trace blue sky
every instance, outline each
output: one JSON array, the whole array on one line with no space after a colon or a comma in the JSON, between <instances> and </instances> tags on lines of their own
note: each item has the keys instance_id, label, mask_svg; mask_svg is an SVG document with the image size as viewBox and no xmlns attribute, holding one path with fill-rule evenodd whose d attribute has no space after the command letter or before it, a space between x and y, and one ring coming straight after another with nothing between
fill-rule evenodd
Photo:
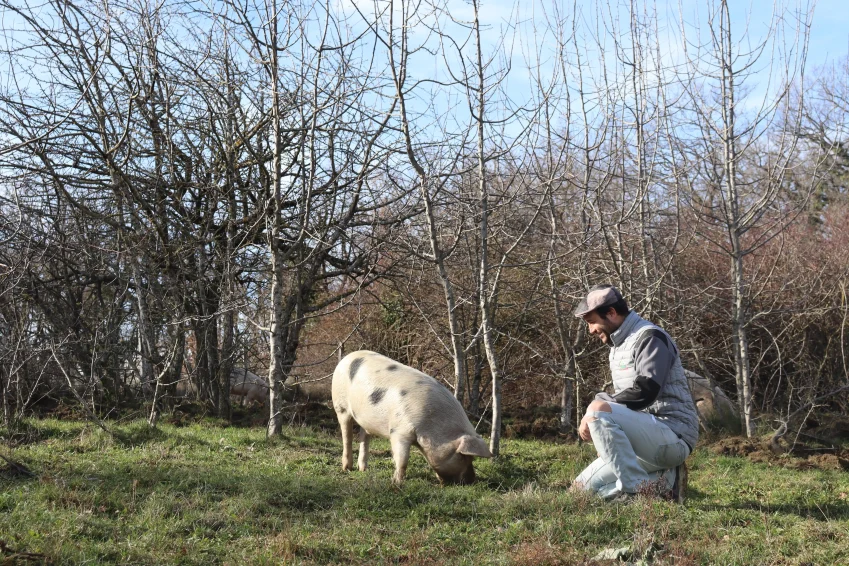
<instances>
[{"instance_id":1,"label":"blue sky","mask_svg":"<svg viewBox=\"0 0 849 566\"><path fill-rule=\"evenodd\" d=\"M849 50L849 2L845 0L820 0L817 4L812 28L809 60L811 65L819 66L828 63L832 63L845 56Z\"/></svg>"},{"instance_id":2,"label":"blue sky","mask_svg":"<svg viewBox=\"0 0 849 566\"><path fill-rule=\"evenodd\" d=\"M519 20L523 22L512 58L514 63L507 89L518 100L527 87L527 80L518 57L539 47L544 51L550 39L541 39L528 32L534 22L541 22L543 11L550 13L555 5L568 20L578 13L583 59L590 73L598 76L602 51L609 67L612 58L612 36L628 32L627 10L631 0L573 0L550 0L525 0L518 7ZM765 40L777 5L787 11L804 10L806 6L813 6L814 13L810 33L806 72L809 78L821 67L838 63L849 55L849 0L730 0L733 41L754 46ZM696 27L704 28L708 18L708 5L718 5L720 0L634 0L639 10L656 10L658 18L657 38L662 50L672 57L666 61L681 61L682 45L680 31L681 13L686 25L688 38L692 41L696 38ZM772 33L775 43L770 45L754 66L757 72L741 78L746 86L747 104L758 108L769 91L780 86L781 62L772 65L773 56L792 43L792 38L779 39ZM481 0L481 20L486 26L485 41L493 46L506 29L505 22L510 19L516 4L513 0ZM592 42L599 19L619 28L617 32L603 31L604 46L600 51ZM450 0L448 5L453 15L471 15L468 1ZM794 27L791 17L787 17L785 33L792 35ZM777 74L770 81L769 72L770 65ZM708 38L703 34L702 43Z\"/></svg>"},{"instance_id":3,"label":"blue sky","mask_svg":"<svg viewBox=\"0 0 849 566\"><path fill-rule=\"evenodd\" d=\"M530 93L527 58L533 58L537 49L540 57L550 56L553 42L549 36L535 36L532 31L534 23L542 21L544 10L550 14L554 5L570 20L575 6L583 15L584 25L609 4L616 6L605 15L623 18L630 0L520 0L480 0L482 21L485 25L484 40L490 55L505 34L506 22L512 19L517 5L521 26L516 41L507 41L508 46L512 45L510 60L514 63L506 90L515 104L525 104ZM820 0L816 3L810 38L810 48L807 65L809 75L819 67L837 62L846 57L849 49L849 0ZM661 28L658 34L662 47L673 53L681 47L678 31L678 17L680 9L689 23L706 20L708 2L719 0L634 0L637 5L651 5L657 10ZM747 28L747 38L756 43L760 40L772 15L773 0L730 0L735 35L739 38ZM418 108L426 114L428 108L440 110L436 114L453 114L456 108L458 123L467 121L463 92L424 82L419 88ZM411 73L414 79L429 78L446 79L447 64L458 70L456 55L452 61L431 54L438 50L419 53L411 64ZM355 4L364 11L367 18L374 13L375 0L331 0L333 6L351 15L350 22L358 32L366 25L353 9ZM460 20L472 19L470 0L447 0L451 16ZM590 46L582 54L582 63L587 65L588 72L598 74L600 54ZM0 22L7 42L16 36L9 30L17 24L7 12L0 11ZM413 31L412 43L422 39L433 47L434 37L421 27ZM760 74L750 78L749 85L756 92L766 88ZM769 67L770 57L765 57L757 63L759 68ZM454 28L455 36L461 40L468 31ZM778 4L794 4L808 0L777 0ZM627 30L627 19L618 23L620 30ZM385 57L385 51L378 47L378 61ZM385 8L387 0L377 0L377 7ZM579 32L590 35L594 32L589 26ZM605 50L610 49L610 34L605 39ZM367 38L364 44L367 52L372 45ZM428 3L421 3L419 9L427 11ZM470 44L465 44L466 56L470 55ZM0 77L5 69L0 68Z\"/></svg>"},{"instance_id":4,"label":"blue sky","mask_svg":"<svg viewBox=\"0 0 849 566\"><path fill-rule=\"evenodd\" d=\"M835 62L849 53L849 0L817 0L814 5L814 17L811 31L808 63L812 68ZM735 36L745 29L753 40L762 35L772 15L774 2L770 0L731 0L731 10ZM691 24L697 19L704 21L706 17L706 5L709 0L654 0L662 27L666 21L666 33L676 36L679 11L683 11L685 19ZM497 35L497 31L510 16L515 6L514 0L481 0L481 20L490 26L493 35ZM572 15L572 0L533 0L520 3L520 15L526 22L540 17L541 10L538 6L557 3L565 15ZM608 0L577 0L575 7L586 15L606 4ZM453 14L470 17L471 11L468 0L452 0L447 4ZM775 0L777 4L794 5L808 0ZM609 0L614 4L619 4L621 14L629 0ZM338 0L342 4L356 2L361 6L370 3L363 0ZM637 4L648 4L652 0L637 0Z\"/></svg>"},{"instance_id":5,"label":"blue sky","mask_svg":"<svg viewBox=\"0 0 849 566\"><path fill-rule=\"evenodd\" d=\"M817 0L814 6L814 16L811 30L808 63L812 68L836 61L845 56L849 50L849 0ZM772 14L774 2L768 0L731 0L730 4L733 23L743 27L748 16L750 22L749 29L753 35L757 34L766 24ZM698 6L704 12L704 0L683 0L685 13ZM661 0L666 4L671 4L673 9L677 11L677 1ZM793 4L794 0L784 0L788 4Z\"/></svg>"}]
</instances>

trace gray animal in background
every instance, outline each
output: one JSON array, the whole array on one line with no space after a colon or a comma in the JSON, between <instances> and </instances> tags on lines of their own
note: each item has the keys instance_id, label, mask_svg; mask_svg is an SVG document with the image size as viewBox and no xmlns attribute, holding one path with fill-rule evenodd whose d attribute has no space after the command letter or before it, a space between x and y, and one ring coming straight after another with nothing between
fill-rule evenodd
<instances>
[{"instance_id":1,"label":"gray animal in background","mask_svg":"<svg viewBox=\"0 0 849 566\"><path fill-rule=\"evenodd\" d=\"M723 429L730 432L739 433L741 424L738 410L736 405L718 385L714 384L711 380L693 372L685 369L684 372L687 377L692 397L696 405L700 424L705 430L712 429Z\"/></svg>"},{"instance_id":2,"label":"gray animal in background","mask_svg":"<svg viewBox=\"0 0 849 566\"><path fill-rule=\"evenodd\" d=\"M244 368L233 368L230 377L230 394L241 397L242 405L246 401L251 404L257 403L265 405L269 395L268 391L269 389L266 380L254 373Z\"/></svg>"},{"instance_id":3,"label":"gray animal in background","mask_svg":"<svg viewBox=\"0 0 849 566\"><path fill-rule=\"evenodd\" d=\"M333 405L341 427L343 440L342 469L347 472L353 468L352 446L353 426L355 422L360 426L360 447L358 467L362 472L367 466L369 441L372 436L389 438L395 466L393 484L400 486L404 481L411 446L418 447L442 483L469 484L475 480L473 462L474 456L490 458L492 454L484 440L476 434L462 407L448 389L426 374L370 350L350 353L338 363L333 375L332 384Z\"/></svg>"}]
</instances>

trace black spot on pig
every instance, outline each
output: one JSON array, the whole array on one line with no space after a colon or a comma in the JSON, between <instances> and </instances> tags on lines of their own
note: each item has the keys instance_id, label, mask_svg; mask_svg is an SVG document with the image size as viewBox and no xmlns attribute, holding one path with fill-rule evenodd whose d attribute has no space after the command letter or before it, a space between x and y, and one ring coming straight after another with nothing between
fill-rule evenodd
<instances>
[{"instance_id":1,"label":"black spot on pig","mask_svg":"<svg viewBox=\"0 0 849 566\"><path fill-rule=\"evenodd\" d=\"M394 371L398 370L398 365L392 364L386 368L388 372L389 371Z\"/></svg>"},{"instance_id":2,"label":"black spot on pig","mask_svg":"<svg viewBox=\"0 0 849 566\"><path fill-rule=\"evenodd\" d=\"M340 407L336 409L339 414L344 414L347 412L345 408L343 407Z\"/></svg>"},{"instance_id":3,"label":"black spot on pig","mask_svg":"<svg viewBox=\"0 0 849 566\"><path fill-rule=\"evenodd\" d=\"M372 405L376 405L380 403L386 392L386 388L377 388L370 394L369 398Z\"/></svg>"},{"instance_id":4,"label":"black spot on pig","mask_svg":"<svg viewBox=\"0 0 849 566\"><path fill-rule=\"evenodd\" d=\"M349 372L350 380L353 381L358 370L364 361L364 358L359 357L352 361L349 368Z\"/></svg>"},{"instance_id":5,"label":"black spot on pig","mask_svg":"<svg viewBox=\"0 0 849 566\"><path fill-rule=\"evenodd\" d=\"M390 428L390 435L393 434L394 434L395 430L394 428Z\"/></svg>"},{"instance_id":6,"label":"black spot on pig","mask_svg":"<svg viewBox=\"0 0 849 566\"><path fill-rule=\"evenodd\" d=\"M408 393L408 391L406 390L402 390L401 389L400 394L402 397L407 395Z\"/></svg>"}]
</instances>

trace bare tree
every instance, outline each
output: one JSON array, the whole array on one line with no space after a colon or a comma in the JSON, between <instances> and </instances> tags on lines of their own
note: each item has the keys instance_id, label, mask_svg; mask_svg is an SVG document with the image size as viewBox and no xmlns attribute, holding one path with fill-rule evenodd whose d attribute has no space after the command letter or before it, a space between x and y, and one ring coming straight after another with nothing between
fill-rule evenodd
<instances>
[{"instance_id":1,"label":"bare tree","mask_svg":"<svg viewBox=\"0 0 849 566\"><path fill-rule=\"evenodd\" d=\"M361 72L356 67L360 44L350 33L343 18L330 2L312 5L270 0L259 5L229 3L227 16L237 23L240 44L265 76L260 85L268 99L256 99L256 107L268 115L271 144L253 149L260 162L259 178L266 200L266 241L271 272L269 325L270 361L269 368L270 402L269 436L281 433L283 383L295 363L301 332L309 318L353 289L336 287L340 294L319 295L335 280L362 276L361 285L374 278L367 258L375 250L361 250L354 244L357 232L370 223L391 195L376 196L369 191L369 180L385 156L379 143L395 103L384 109L373 103L385 100L369 72L367 59Z\"/></svg>"},{"instance_id":2,"label":"bare tree","mask_svg":"<svg viewBox=\"0 0 849 566\"><path fill-rule=\"evenodd\" d=\"M456 222L457 231L446 238L443 234L446 227L439 217L446 212L438 208L454 169L462 154L459 150L464 144L464 136L442 131L442 140L429 139L435 132L418 133L414 117L422 111L410 109L410 99L415 97L417 89L427 83L418 81L408 85L411 60L418 55L429 53L425 44L411 46L410 38L413 23L435 31L434 19L442 18L444 6L434 4L428 12L414 2L390 0L386 5L370 15L357 11L385 50L389 73L398 105L398 126L402 134L403 154L414 175L424 212L429 253L414 252L421 259L431 264L436 271L444 294L450 343L450 353L454 368L454 395L462 402L466 384L466 342L460 320L460 312L454 284L446 263L458 245L463 222ZM449 84L441 84L442 88L451 88ZM454 157L450 155L451 148L455 150Z\"/></svg>"},{"instance_id":3,"label":"bare tree","mask_svg":"<svg viewBox=\"0 0 849 566\"><path fill-rule=\"evenodd\" d=\"M694 38L682 29L687 72L682 78L693 126L685 132L698 135L692 142L691 163L697 166L697 186L705 192L693 194L696 211L710 223L719 223L726 237L724 241L713 242L728 255L730 265L732 345L739 406L749 437L757 433L752 409L754 396L748 333L752 317L750 284L744 259L784 229L793 218L792 207L800 207L780 200L783 181L793 164L802 114L792 109L790 92L794 81L803 81L812 9L806 4L790 10L783 5L777 7L764 39L750 48L733 32L731 10L727 0L711 1L707 2L706 39ZM767 62L769 90L760 103L749 93L757 108L751 113L743 112L747 81L754 80L757 66ZM753 172L754 153L769 134L769 157L757 172ZM801 194L803 203L808 194Z\"/></svg>"}]
</instances>

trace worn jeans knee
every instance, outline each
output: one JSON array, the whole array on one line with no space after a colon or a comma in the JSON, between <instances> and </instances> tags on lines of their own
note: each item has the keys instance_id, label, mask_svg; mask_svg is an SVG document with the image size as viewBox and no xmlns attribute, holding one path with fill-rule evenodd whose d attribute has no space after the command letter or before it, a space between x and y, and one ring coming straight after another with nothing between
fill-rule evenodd
<instances>
[{"instance_id":1,"label":"worn jeans knee","mask_svg":"<svg viewBox=\"0 0 849 566\"><path fill-rule=\"evenodd\" d=\"M612 418L613 413L605 411L591 411L589 410L584 414L588 417L596 419L605 418Z\"/></svg>"}]
</instances>

